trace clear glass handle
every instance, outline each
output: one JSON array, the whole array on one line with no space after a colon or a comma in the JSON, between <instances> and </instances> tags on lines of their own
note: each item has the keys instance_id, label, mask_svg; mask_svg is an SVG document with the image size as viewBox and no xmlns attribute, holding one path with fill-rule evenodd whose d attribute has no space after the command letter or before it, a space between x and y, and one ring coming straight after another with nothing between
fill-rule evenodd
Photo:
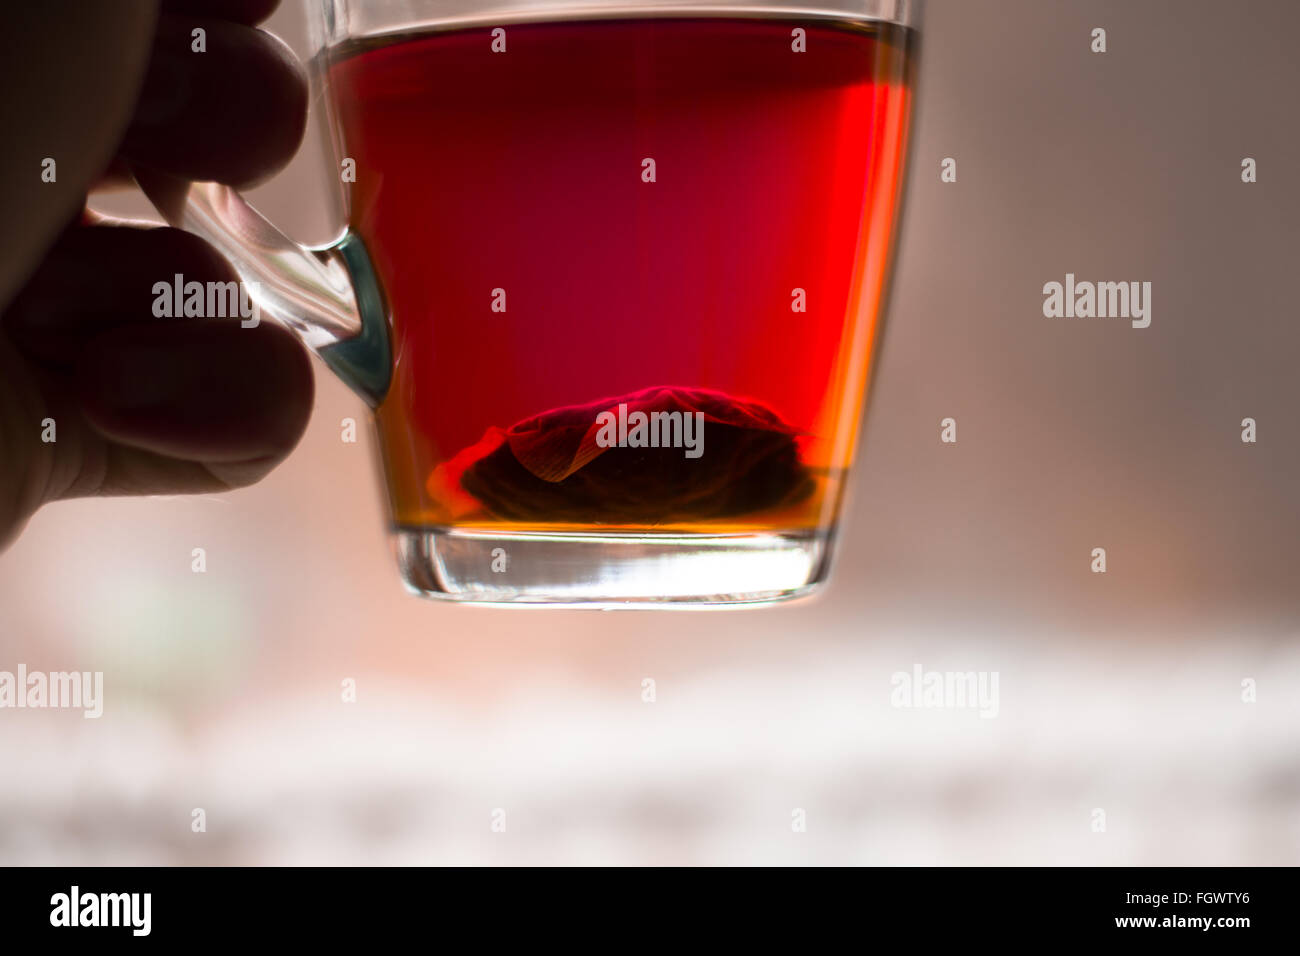
<instances>
[{"instance_id":1,"label":"clear glass handle","mask_svg":"<svg viewBox=\"0 0 1300 956\"><path fill-rule=\"evenodd\" d=\"M196 234L215 246L235 267L242 281L249 284L260 307L291 330L372 407L381 403L390 384L392 361L387 308L363 242L354 232L346 231L341 239L325 247L307 247L293 241L251 206L235 189L215 183L195 183L190 186L187 203L177 211L163 211L170 224Z\"/></svg>"}]
</instances>

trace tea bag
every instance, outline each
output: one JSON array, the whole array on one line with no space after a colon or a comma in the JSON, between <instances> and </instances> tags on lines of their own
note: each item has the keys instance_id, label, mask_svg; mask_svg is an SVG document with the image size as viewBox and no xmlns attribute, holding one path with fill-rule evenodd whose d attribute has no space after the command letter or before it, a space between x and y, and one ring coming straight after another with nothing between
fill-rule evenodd
<instances>
[{"instance_id":1,"label":"tea bag","mask_svg":"<svg viewBox=\"0 0 1300 956\"><path fill-rule=\"evenodd\" d=\"M435 471L429 482L431 492L454 487L473 496L480 506L497 518L522 521L618 524L667 524L740 516L796 502L810 494L814 483L798 459L797 432L762 404L706 389L660 386L583 405L555 408L519 422L508 429L490 428L481 440ZM665 447L634 447L625 425L638 412L657 422L656 413L694 419L672 435L684 438ZM611 421L618 421L619 442L611 445Z\"/></svg>"}]
</instances>

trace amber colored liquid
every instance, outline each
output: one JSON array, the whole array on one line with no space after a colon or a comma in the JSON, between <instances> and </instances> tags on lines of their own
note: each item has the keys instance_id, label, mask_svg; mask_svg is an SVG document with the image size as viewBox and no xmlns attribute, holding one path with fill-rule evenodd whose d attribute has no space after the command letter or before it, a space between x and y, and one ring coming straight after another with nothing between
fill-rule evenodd
<instances>
[{"instance_id":1,"label":"amber colored liquid","mask_svg":"<svg viewBox=\"0 0 1300 956\"><path fill-rule=\"evenodd\" d=\"M377 416L395 521L403 527L710 532L825 528L832 522L854 446L879 315L904 157L909 98L906 30L822 20L637 19L508 25L506 52L494 52L489 28L414 35L337 52L329 68L347 156L356 160L350 224L368 246L391 309L395 359L393 385ZM556 476L572 463L583 417L658 385L706 404L703 453L693 460L680 448L613 448L559 482ZM503 432L538 415L528 455L513 456ZM806 30L806 52L794 51L793 29Z\"/></svg>"}]
</instances>

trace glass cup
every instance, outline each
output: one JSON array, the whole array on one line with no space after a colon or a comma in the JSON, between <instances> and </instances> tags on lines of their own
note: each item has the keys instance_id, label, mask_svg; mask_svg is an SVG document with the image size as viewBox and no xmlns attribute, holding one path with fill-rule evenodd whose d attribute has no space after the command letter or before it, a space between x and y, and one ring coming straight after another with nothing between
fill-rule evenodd
<instances>
[{"instance_id":1,"label":"glass cup","mask_svg":"<svg viewBox=\"0 0 1300 956\"><path fill-rule=\"evenodd\" d=\"M196 183L178 224L214 242L258 291L263 309L291 328L373 408L402 577L417 594L476 603L673 606L754 604L805 595L825 579L877 341L905 162L918 4L905 0L827 0L821 3L397 0L308 0L313 37L312 78L329 112L347 226L326 248L297 246L226 186Z\"/></svg>"}]
</instances>

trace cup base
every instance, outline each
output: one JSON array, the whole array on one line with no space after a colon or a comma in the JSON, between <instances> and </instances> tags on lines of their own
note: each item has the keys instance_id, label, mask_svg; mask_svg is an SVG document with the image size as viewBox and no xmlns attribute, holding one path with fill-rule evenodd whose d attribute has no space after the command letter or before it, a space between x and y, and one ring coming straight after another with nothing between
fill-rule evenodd
<instances>
[{"instance_id":1,"label":"cup base","mask_svg":"<svg viewBox=\"0 0 1300 956\"><path fill-rule=\"evenodd\" d=\"M485 532L446 528L396 529L396 551L403 579L413 593L442 600L489 605L542 605L593 608L702 608L768 604L811 595L826 577L831 539L830 533L802 531L706 535L509 532Z\"/></svg>"}]
</instances>

